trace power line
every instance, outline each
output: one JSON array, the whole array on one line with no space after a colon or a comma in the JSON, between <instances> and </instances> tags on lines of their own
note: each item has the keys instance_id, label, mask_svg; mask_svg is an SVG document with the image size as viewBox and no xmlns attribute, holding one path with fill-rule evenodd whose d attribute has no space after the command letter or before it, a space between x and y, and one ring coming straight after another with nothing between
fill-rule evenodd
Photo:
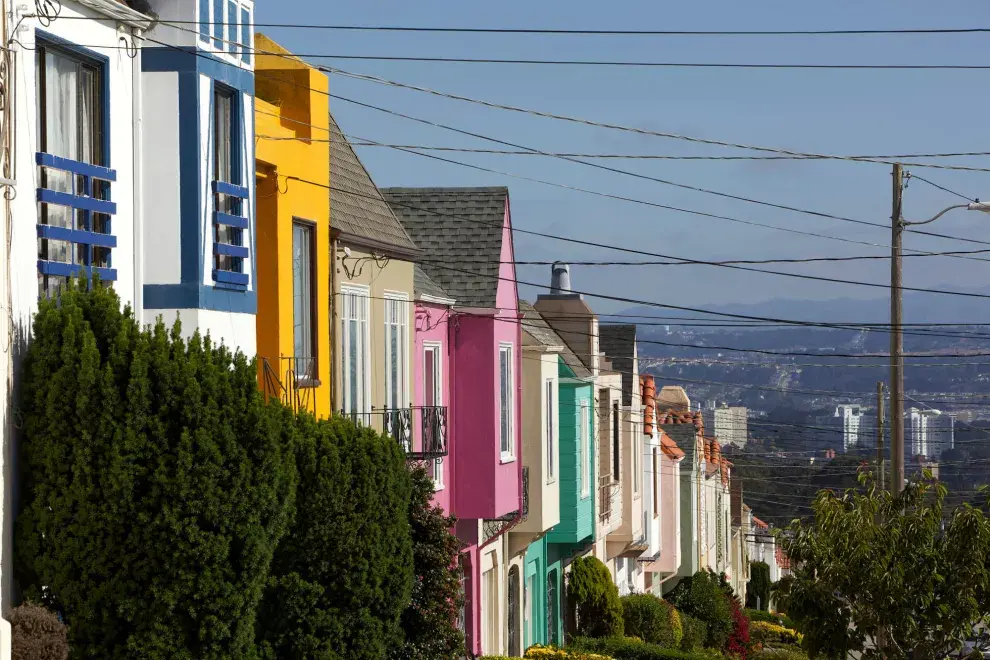
<instances>
[{"instance_id":1,"label":"power line","mask_svg":"<svg viewBox=\"0 0 990 660\"><path fill-rule=\"evenodd\" d=\"M918 175L915 175L911 173L907 173L906 176L908 180L915 179L955 196L970 202L976 202L979 200L967 196L926 179Z\"/></svg>"}]
</instances>

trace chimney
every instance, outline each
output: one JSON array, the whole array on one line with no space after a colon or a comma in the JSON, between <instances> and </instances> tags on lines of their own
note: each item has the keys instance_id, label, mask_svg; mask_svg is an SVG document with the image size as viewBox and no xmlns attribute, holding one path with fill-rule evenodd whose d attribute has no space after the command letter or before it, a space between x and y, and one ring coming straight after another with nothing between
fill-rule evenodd
<instances>
[{"instance_id":1,"label":"chimney","mask_svg":"<svg viewBox=\"0 0 990 660\"><path fill-rule=\"evenodd\" d=\"M571 292L569 265L562 262L555 262L551 268L551 295L564 295Z\"/></svg>"}]
</instances>

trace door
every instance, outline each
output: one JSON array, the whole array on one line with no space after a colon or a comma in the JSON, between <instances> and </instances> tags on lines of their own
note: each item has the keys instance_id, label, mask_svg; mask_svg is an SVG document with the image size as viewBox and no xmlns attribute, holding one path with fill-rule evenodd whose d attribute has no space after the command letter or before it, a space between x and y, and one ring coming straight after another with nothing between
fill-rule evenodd
<instances>
[{"instance_id":1,"label":"door","mask_svg":"<svg viewBox=\"0 0 990 660\"><path fill-rule=\"evenodd\" d=\"M509 576L507 593L508 601L508 615L507 619L508 631L508 654L511 656L521 656L519 633L519 591L520 583L519 570L517 566L513 566L509 571Z\"/></svg>"}]
</instances>

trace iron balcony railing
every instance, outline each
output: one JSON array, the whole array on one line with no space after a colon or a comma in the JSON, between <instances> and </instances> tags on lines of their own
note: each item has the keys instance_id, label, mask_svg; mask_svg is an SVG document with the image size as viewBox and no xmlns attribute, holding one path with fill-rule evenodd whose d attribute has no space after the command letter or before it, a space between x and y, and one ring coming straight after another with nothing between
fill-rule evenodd
<instances>
[{"instance_id":1,"label":"iron balcony railing","mask_svg":"<svg viewBox=\"0 0 990 660\"><path fill-rule=\"evenodd\" d=\"M316 388L321 384L317 377L317 367L315 358L305 357L283 357L279 359L279 368L273 367L268 358L263 358L264 391L266 398L275 398L296 412L304 411L316 415Z\"/></svg>"},{"instance_id":2,"label":"iron balcony railing","mask_svg":"<svg viewBox=\"0 0 990 660\"><path fill-rule=\"evenodd\" d=\"M522 507L522 519L525 520L528 518L529 508L529 466L523 466L522 471L522 490L523 494Z\"/></svg>"},{"instance_id":3,"label":"iron balcony railing","mask_svg":"<svg viewBox=\"0 0 990 660\"><path fill-rule=\"evenodd\" d=\"M446 406L415 406L407 408L373 410L367 413L340 411L341 415L350 419L357 424L370 427L389 435L398 441L410 460L439 460L448 455L448 410ZM419 442L414 441L414 431L418 416Z\"/></svg>"},{"instance_id":4,"label":"iron balcony railing","mask_svg":"<svg viewBox=\"0 0 990 660\"><path fill-rule=\"evenodd\" d=\"M599 519L602 524L607 524L611 516L612 492L612 479L610 474L599 477Z\"/></svg>"}]
</instances>

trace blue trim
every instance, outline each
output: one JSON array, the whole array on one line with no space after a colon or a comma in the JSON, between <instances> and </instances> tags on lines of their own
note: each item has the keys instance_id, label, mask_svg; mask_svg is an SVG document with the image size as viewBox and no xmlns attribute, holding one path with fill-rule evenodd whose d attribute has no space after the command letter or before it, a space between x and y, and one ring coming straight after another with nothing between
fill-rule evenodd
<instances>
[{"instance_id":1,"label":"blue trim","mask_svg":"<svg viewBox=\"0 0 990 660\"><path fill-rule=\"evenodd\" d=\"M93 232L89 231L72 229L50 225L37 225L37 234L39 238L67 241L75 243L97 246L112 248L117 248L117 238L112 235Z\"/></svg>"},{"instance_id":2,"label":"blue trim","mask_svg":"<svg viewBox=\"0 0 990 660\"><path fill-rule=\"evenodd\" d=\"M207 225L199 218L208 211L206 201L201 198L200 181L206 164L200 156L200 143L199 76L194 69L178 73L179 116L186 119L179 122L179 165L180 201L180 279L183 284L198 285L203 281L203 238L200 227Z\"/></svg>"},{"instance_id":3,"label":"blue trim","mask_svg":"<svg viewBox=\"0 0 990 660\"><path fill-rule=\"evenodd\" d=\"M237 245L215 242L214 245L214 254L220 255L224 255L242 258L246 258L249 256L249 252L248 248ZM218 272L227 272L225 271L215 271Z\"/></svg>"},{"instance_id":4,"label":"blue trim","mask_svg":"<svg viewBox=\"0 0 990 660\"><path fill-rule=\"evenodd\" d=\"M247 229L249 225L249 220L246 218L221 212L214 212L214 223L217 224L235 227L243 229Z\"/></svg>"},{"instance_id":5,"label":"blue trim","mask_svg":"<svg viewBox=\"0 0 990 660\"><path fill-rule=\"evenodd\" d=\"M249 191L247 187L242 186L222 181L212 181L213 192L244 199L249 198ZM235 151L236 155L232 164L232 171L238 176L241 168L239 148ZM232 129L232 138L239 138L243 137L238 123ZM238 140L238 148L240 141Z\"/></svg>"},{"instance_id":6,"label":"blue trim","mask_svg":"<svg viewBox=\"0 0 990 660\"><path fill-rule=\"evenodd\" d=\"M210 51L196 48L168 47L143 47L142 52L142 72L195 72L220 82L242 93L254 96L255 80L253 71L223 60Z\"/></svg>"},{"instance_id":7,"label":"blue trim","mask_svg":"<svg viewBox=\"0 0 990 660\"><path fill-rule=\"evenodd\" d=\"M101 280L106 281L117 281L117 269L109 268L93 267L76 264L69 264L42 260L38 260L38 269L42 274L69 277L75 276L81 272L85 272L88 277L92 277L94 272L100 276Z\"/></svg>"},{"instance_id":8,"label":"blue trim","mask_svg":"<svg viewBox=\"0 0 990 660\"><path fill-rule=\"evenodd\" d=\"M234 285L215 286L176 284L149 284L144 286L144 309L201 309L228 313L257 314L257 300L255 292L245 290Z\"/></svg>"},{"instance_id":9,"label":"blue trim","mask_svg":"<svg viewBox=\"0 0 990 660\"><path fill-rule=\"evenodd\" d=\"M231 271L213 269L213 280L220 283L241 285L246 287L249 282L249 275Z\"/></svg>"},{"instance_id":10,"label":"blue trim","mask_svg":"<svg viewBox=\"0 0 990 660\"><path fill-rule=\"evenodd\" d=\"M37 198L39 202L57 204L83 210L111 215L116 214L116 204L112 202L43 188L37 189Z\"/></svg>"},{"instance_id":11,"label":"blue trim","mask_svg":"<svg viewBox=\"0 0 990 660\"><path fill-rule=\"evenodd\" d=\"M53 168L106 181L112 182L116 181L116 171L106 167L85 163L54 155L42 152L36 152L36 163L41 166Z\"/></svg>"}]
</instances>

